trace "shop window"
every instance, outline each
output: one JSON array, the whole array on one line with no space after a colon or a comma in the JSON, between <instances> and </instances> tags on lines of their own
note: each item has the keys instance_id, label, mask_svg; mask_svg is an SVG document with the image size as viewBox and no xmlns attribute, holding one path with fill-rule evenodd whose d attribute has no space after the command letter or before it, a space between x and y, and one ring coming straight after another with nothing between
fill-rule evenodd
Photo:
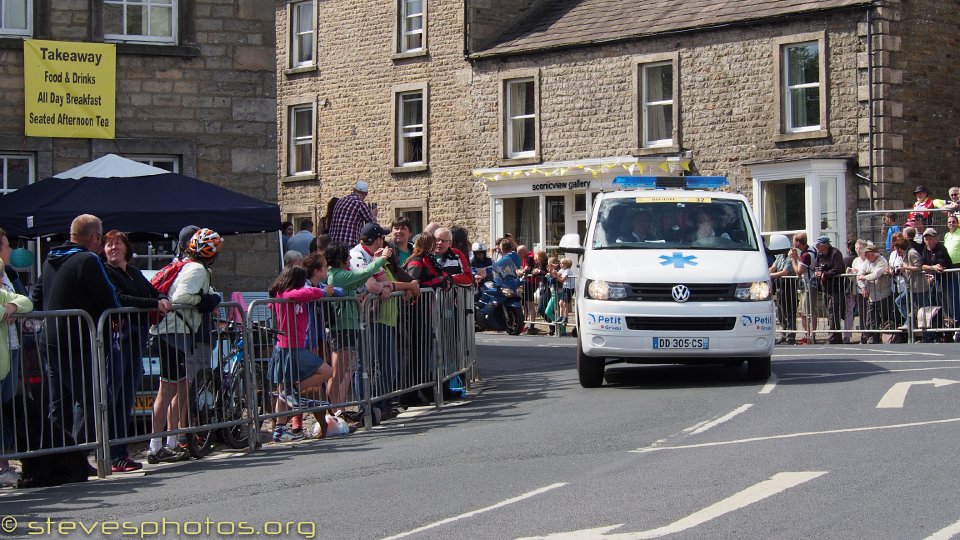
<instances>
[{"instance_id":1,"label":"shop window","mask_svg":"<svg viewBox=\"0 0 960 540\"><path fill-rule=\"evenodd\" d=\"M314 119L315 111L313 104L304 104L290 107L289 111L288 160L288 172L290 176L311 174L313 170L315 137L314 129L315 123Z\"/></svg>"},{"instance_id":2,"label":"shop window","mask_svg":"<svg viewBox=\"0 0 960 540\"><path fill-rule=\"evenodd\" d=\"M103 18L104 40L109 41L158 43L167 44L175 44L177 40L177 0L103 0Z\"/></svg>"},{"instance_id":3,"label":"shop window","mask_svg":"<svg viewBox=\"0 0 960 540\"><path fill-rule=\"evenodd\" d=\"M804 178L782 180L762 182L762 231L767 232L783 232L802 231L807 229L805 216L806 208L806 201L805 182Z\"/></svg>"},{"instance_id":4,"label":"shop window","mask_svg":"<svg viewBox=\"0 0 960 540\"><path fill-rule=\"evenodd\" d=\"M0 35L7 36L23 36L28 37L32 35L33 12L33 0L0 0Z\"/></svg>"},{"instance_id":5,"label":"shop window","mask_svg":"<svg viewBox=\"0 0 960 540\"><path fill-rule=\"evenodd\" d=\"M2 185L0 185L0 194L8 194L35 182L35 168L33 156L12 154L0 154L0 176L2 176Z\"/></svg>"},{"instance_id":6,"label":"shop window","mask_svg":"<svg viewBox=\"0 0 960 540\"><path fill-rule=\"evenodd\" d=\"M289 67L293 68L316 65L315 51L316 37L315 27L316 23L315 10L315 0L291 3L289 9L290 47L288 54L290 61Z\"/></svg>"},{"instance_id":7,"label":"shop window","mask_svg":"<svg viewBox=\"0 0 960 540\"><path fill-rule=\"evenodd\" d=\"M397 52L402 54L422 52L426 51L426 0L398 0Z\"/></svg>"},{"instance_id":8,"label":"shop window","mask_svg":"<svg viewBox=\"0 0 960 540\"><path fill-rule=\"evenodd\" d=\"M495 211L497 227L495 234L497 238L501 238L507 233L511 233L516 244L521 245L534 246L539 244L539 227L540 213L539 196L528 197L495 199Z\"/></svg>"}]
</instances>

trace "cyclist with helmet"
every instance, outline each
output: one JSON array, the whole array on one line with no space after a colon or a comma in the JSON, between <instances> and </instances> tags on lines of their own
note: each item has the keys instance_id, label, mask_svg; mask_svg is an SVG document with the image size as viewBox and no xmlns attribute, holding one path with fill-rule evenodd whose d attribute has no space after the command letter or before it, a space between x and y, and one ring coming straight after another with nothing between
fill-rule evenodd
<instances>
[{"instance_id":1,"label":"cyclist with helmet","mask_svg":"<svg viewBox=\"0 0 960 540\"><path fill-rule=\"evenodd\" d=\"M188 308L177 308L167 313L149 332L158 339L160 362L160 386L153 407L152 428L154 433L162 432L166 426L170 431L185 427L189 397L188 389L189 385L185 360L195 347L195 338L202 324L202 313L212 311L219 302L219 296L213 293L210 285L211 275L210 268L222 248L222 240L219 234L207 228L200 228L192 236L184 253L186 262L177 275L168 292L169 299L174 306L182 305L193 306ZM187 459L189 455L184 449L186 436L169 436L165 447L159 437L151 439L148 454L148 463L171 462Z\"/></svg>"}]
</instances>

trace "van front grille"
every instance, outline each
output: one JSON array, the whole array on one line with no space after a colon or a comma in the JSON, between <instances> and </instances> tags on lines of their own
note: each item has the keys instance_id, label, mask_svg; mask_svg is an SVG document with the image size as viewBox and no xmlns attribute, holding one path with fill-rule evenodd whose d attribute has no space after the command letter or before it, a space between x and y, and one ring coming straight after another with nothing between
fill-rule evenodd
<instances>
[{"instance_id":1,"label":"van front grille","mask_svg":"<svg viewBox=\"0 0 960 540\"><path fill-rule=\"evenodd\" d=\"M736 284L726 284L684 284L690 289L690 296L687 302L708 302L735 301ZM628 285L628 300L662 302L674 302L672 295L672 290L677 283L664 284L660 283L633 283Z\"/></svg>"},{"instance_id":2,"label":"van front grille","mask_svg":"<svg viewBox=\"0 0 960 540\"><path fill-rule=\"evenodd\" d=\"M628 329L633 330L656 331L728 331L734 329L737 321L736 317L628 317L626 319Z\"/></svg>"}]
</instances>

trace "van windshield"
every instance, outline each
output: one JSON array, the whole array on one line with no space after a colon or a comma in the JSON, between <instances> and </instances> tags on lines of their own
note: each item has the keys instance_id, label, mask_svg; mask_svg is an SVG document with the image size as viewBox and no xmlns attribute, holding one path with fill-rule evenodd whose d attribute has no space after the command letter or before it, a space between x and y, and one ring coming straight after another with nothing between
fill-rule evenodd
<instances>
[{"instance_id":1,"label":"van windshield","mask_svg":"<svg viewBox=\"0 0 960 540\"><path fill-rule=\"evenodd\" d=\"M746 205L740 200L714 199L708 196L660 197L645 196L634 198L608 198L602 201L592 241L593 249L670 249L683 248L754 251L759 249Z\"/></svg>"}]
</instances>

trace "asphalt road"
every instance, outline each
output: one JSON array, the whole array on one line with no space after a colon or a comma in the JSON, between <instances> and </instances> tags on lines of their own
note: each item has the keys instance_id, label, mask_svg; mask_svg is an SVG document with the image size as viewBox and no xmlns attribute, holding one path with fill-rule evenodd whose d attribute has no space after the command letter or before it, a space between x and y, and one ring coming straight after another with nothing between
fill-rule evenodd
<instances>
[{"instance_id":1,"label":"asphalt road","mask_svg":"<svg viewBox=\"0 0 960 540\"><path fill-rule=\"evenodd\" d=\"M746 382L744 370L717 366L610 366L605 387L585 391L576 382L573 339L481 335L478 340L483 381L464 403L410 412L371 431L337 439L272 445L252 455L232 454L79 485L1 492L0 514L17 518L17 534L57 532L57 527L94 529L93 537L118 537L111 524L146 537L162 537L163 519L168 537L209 536L257 531L256 537L313 538L603 538L960 538L960 456L960 350L949 345L817 346L778 348L768 383Z\"/></svg>"}]
</instances>

